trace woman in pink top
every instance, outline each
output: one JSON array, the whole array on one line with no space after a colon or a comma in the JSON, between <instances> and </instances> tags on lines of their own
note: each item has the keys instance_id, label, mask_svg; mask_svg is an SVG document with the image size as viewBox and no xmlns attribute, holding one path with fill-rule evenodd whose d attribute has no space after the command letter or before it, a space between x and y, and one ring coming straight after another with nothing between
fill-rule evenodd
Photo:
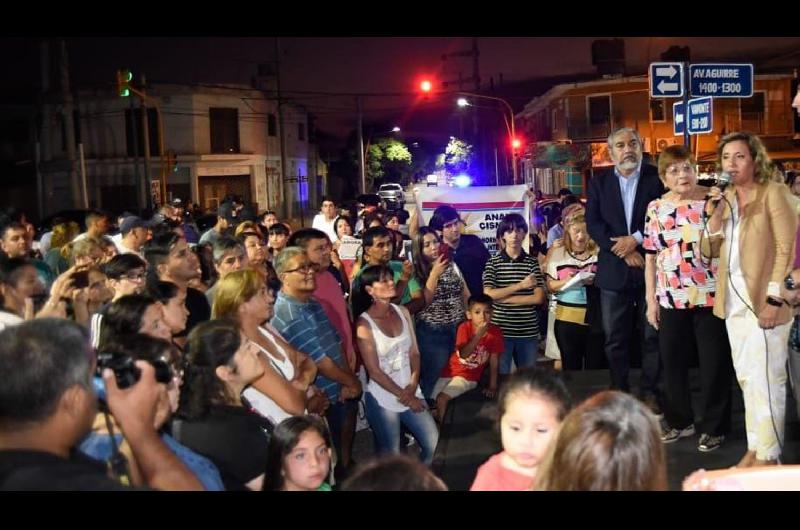
<instances>
[{"instance_id":1,"label":"woman in pink top","mask_svg":"<svg viewBox=\"0 0 800 530\"><path fill-rule=\"evenodd\" d=\"M503 387L498 400L499 406L500 427L503 451L493 456L481 466L470 489L474 491L518 491L532 489L540 465L561 423L571 407L572 401L569 393L560 376L551 370L532 367L516 371Z\"/></svg>"}]
</instances>

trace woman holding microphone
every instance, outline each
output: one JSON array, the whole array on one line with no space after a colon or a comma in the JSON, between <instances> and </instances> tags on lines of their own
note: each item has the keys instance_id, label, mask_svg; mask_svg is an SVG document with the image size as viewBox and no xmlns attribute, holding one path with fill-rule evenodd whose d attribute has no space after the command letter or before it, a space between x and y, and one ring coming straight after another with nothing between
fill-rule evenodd
<instances>
[{"instance_id":1,"label":"woman holding microphone","mask_svg":"<svg viewBox=\"0 0 800 530\"><path fill-rule=\"evenodd\" d=\"M792 267L798 223L798 217L790 199L790 192L783 183L774 180L771 162L763 144L757 136L747 133L731 133L721 139L717 149L719 170L731 175L731 185L723 192L718 188L712 188L710 204L715 205L708 222L708 237L703 239L703 254L708 257L719 253L720 258L714 314L725 320L731 346L733 364L744 398L748 449L738 466L776 464L781 454L784 430L787 341L790 328L791 310L780 296L780 284Z\"/></svg>"}]
</instances>

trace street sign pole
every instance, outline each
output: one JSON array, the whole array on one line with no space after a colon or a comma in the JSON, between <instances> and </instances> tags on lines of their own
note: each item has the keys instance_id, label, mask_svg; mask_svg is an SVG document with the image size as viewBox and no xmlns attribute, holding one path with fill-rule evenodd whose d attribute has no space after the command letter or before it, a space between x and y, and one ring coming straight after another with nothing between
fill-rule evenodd
<instances>
[{"instance_id":1,"label":"street sign pole","mask_svg":"<svg viewBox=\"0 0 800 530\"><path fill-rule=\"evenodd\" d=\"M683 103L685 124L683 133L684 139L684 145L687 149L691 149L688 118L689 112L689 86L690 88L689 79L689 62L683 62L683 81L685 89L683 91Z\"/></svg>"}]
</instances>

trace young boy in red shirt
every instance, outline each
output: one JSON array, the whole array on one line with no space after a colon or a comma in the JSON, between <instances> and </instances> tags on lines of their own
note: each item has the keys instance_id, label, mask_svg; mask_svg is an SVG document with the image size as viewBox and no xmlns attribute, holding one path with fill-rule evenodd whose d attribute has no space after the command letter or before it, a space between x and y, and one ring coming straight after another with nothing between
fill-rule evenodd
<instances>
[{"instance_id":1,"label":"young boy in red shirt","mask_svg":"<svg viewBox=\"0 0 800 530\"><path fill-rule=\"evenodd\" d=\"M492 299L487 295L480 293L470 297L468 302L467 321L462 322L457 329L455 349L443 370L434 388L432 395L436 397L436 408L435 415L438 421L442 421L448 402L452 399L476 387L488 363L490 371L490 379L489 386L483 390L484 395L491 398L496 394L498 374L498 357L504 352L504 345L502 331L497 325L491 324L492 310Z\"/></svg>"}]
</instances>

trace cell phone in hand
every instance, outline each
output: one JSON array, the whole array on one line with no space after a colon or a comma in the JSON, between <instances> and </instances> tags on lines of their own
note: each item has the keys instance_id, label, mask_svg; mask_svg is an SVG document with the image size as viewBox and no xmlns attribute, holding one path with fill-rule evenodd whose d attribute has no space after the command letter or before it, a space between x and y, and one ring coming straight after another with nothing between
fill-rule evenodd
<instances>
[{"instance_id":1,"label":"cell phone in hand","mask_svg":"<svg viewBox=\"0 0 800 530\"><path fill-rule=\"evenodd\" d=\"M77 271L72 274L71 277L73 281L73 287L76 289L82 289L88 287L89 281L88 274L89 274L88 270L83 270L81 271Z\"/></svg>"}]
</instances>

